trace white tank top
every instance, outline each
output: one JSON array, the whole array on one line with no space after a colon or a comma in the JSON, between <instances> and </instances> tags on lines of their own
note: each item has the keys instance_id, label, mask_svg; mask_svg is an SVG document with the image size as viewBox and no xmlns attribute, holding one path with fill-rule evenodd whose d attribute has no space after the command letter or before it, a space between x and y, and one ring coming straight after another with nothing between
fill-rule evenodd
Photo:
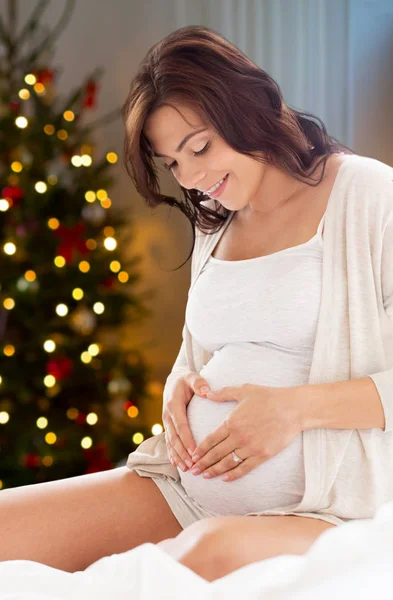
<instances>
[{"instance_id":1,"label":"white tank top","mask_svg":"<svg viewBox=\"0 0 393 600\"><path fill-rule=\"evenodd\" d=\"M186 321L191 334L201 346L214 355L200 372L214 391L226 386L239 386L245 383L275 387L300 386L308 383L321 298L323 247L322 231L324 215L313 238L307 242L266 256L236 261L221 260L210 256L199 276L188 299L186 310ZM201 475L196 476L178 469L182 484L188 494L209 512L219 515L242 515L300 502L304 495L305 483L303 455L303 433L301 432L283 451L258 466L241 478L231 482L222 482L220 476L205 480ZM187 408L187 415L194 440L197 445L216 429L237 406L237 401L219 403L194 395Z\"/></svg>"}]
</instances>

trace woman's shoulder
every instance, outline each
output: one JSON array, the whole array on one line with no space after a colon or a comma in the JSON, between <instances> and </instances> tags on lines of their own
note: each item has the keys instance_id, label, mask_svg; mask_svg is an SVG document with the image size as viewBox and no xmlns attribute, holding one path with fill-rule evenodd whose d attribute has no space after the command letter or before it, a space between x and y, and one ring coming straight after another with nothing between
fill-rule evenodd
<instances>
[{"instance_id":1,"label":"woman's shoulder","mask_svg":"<svg viewBox=\"0 0 393 600\"><path fill-rule=\"evenodd\" d=\"M356 154L352 155L348 155L346 160L352 181L357 184L376 190L385 190L389 193L393 193L393 167L375 158Z\"/></svg>"},{"instance_id":2,"label":"woman's shoulder","mask_svg":"<svg viewBox=\"0 0 393 600\"><path fill-rule=\"evenodd\" d=\"M356 196L356 205L362 205L372 211L381 211L382 214L389 215L393 213L393 167L375 158L355 154L347 156L347 186L343 186L343 193L347 193L351 188Z\"/></svg>"}]
</instances>

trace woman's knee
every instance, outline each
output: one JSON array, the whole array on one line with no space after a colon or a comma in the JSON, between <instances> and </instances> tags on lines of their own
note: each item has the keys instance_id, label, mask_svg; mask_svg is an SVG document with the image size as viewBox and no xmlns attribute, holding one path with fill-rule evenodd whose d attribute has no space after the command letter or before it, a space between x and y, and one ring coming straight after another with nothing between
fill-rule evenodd
<instances>
[{"instance_id":1,"label":"woman's knee","mask_svg":"<svg viewBox=\"0 0 393 600\"><path fill-rule=\"evenodd\" d=\"M214 517L199 521L188 527L176 537L180 544L177 549L177 561L189 568L194 572L210 582L227 574L232 570L231 566L233 561L233 552L237 550L228 546L227 539L225 532L225 525L221 520Z\"/></svg>"}]
</instances>

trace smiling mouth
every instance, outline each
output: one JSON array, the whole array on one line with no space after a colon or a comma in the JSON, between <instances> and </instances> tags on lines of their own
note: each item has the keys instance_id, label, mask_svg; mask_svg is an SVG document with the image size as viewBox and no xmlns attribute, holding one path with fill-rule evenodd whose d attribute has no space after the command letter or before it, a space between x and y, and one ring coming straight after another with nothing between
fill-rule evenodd
<instances>
[{"instance_id":1,"label":"smiling mouth","mask_svg":"<svg viewBox=\"0 0 393 600\"><path fill-rule=\"evenodd\" d=\"M225 176L210 188L203 193L207 194L211 194L215 192L226 180L228 178L229 174L228 174Z\"/></svg>"}]
</instances>

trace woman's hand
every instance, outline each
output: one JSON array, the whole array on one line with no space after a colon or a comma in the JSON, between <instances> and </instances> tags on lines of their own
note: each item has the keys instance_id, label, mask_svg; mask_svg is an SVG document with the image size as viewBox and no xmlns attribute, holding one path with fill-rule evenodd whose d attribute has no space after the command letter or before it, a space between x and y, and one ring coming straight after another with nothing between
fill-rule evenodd
<instances>
[{"instance_id":1,"label":"woman's hand","mask_svg":"<svg viewBox=\"0 0 393 600\"><path fill-rule=\"evenodd\" d=\"M239 478L250 472L261 463L278 454L289 445L302 430L300 414L295 395L295 388L287 387L270 387L248 384L237 387L225 387L216 392L208 392L206 397L214 402L237 401L238 405L215 431L208 435L195 450L193 457L195 464L192 470L196 467L205 478L207 472L212 478L226 473L226 481L231 481ZM232 450L244 461L238 463L233 459Z\"/></svg>"},{"instance_id":2,"label":"woman's hand","mask_svg":"<svg viewBox=\"0 0 393 600\"><path fill-rule=\"evenodd\" d=\"M178 464L183 471L187 471L188 467L184 464L188 460L188 466L192 466L191 456L195 448L195 444L190 430L186 413L186 408L193 396L197 394L202 397L206 397L206 392L203 388L210 390L209 384L195 372L191 372L185 376L178 379L175 383L172 390L170 399L164 403L163 408L162 418L165 430L165 437L169 455L171 462L175 467Z\"/></svg>"}]
</instances>

